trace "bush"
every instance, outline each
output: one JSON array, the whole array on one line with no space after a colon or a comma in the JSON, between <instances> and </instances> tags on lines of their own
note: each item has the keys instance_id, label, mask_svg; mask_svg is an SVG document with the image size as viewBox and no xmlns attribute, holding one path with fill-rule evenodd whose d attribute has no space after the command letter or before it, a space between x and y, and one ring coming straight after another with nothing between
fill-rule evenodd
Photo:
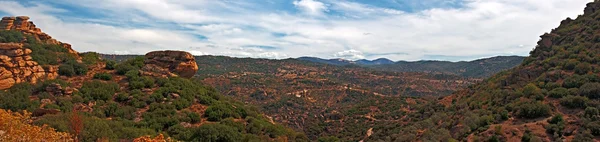
<instances>
[{"instance_id":1,"label":"bush","mask_svg":"<svg viewBox=\"0 0 600 142\"><path fill-rule=\"evenodd\" d=\"M100 60L100 55L98 53L94 52L88 52L84 53L81 53L80 55L82 58L82 62L88 65L90 65L98 63Z\"/></svg>"},{"instance_id":2,"label":"bush","mask_svg":"<svg viewBox=\"0 0 600 142\"><path fill-rule=\"evenodd\" d=\"M59 66L59 74L61 75L70 77L76 75L84 75L87 73L88 69L86 65L79 63L78 63L75 61L72 61L68 62Z\"/></svg>"},{"instance_id":3,"label":"bush","mask_svg":"<svg viewBox=\"0 0 600 142\"><path fill-rule=\"evenodd\" d=\"M547 125L545 126L547 133L553 134L556 136L562 136L562 131L563 131L565 127L565 123L562 115L558 114L560 115L557 115L548 120L549 125Z\"/></svg>"},{"instance_id":4,"label":"bush","mask_svg":"<svg viewBox=\"0 0 600 142\"><path fill-rule=\"evenodd\" d=\"M542 94L542 90L539 88L534 84L530 83L531 84L526 85L523 90L523 94L527 96L528 97L540 95Z\"/></svg>"},{"instance_id":5,"label":"bush","mask_svg":"<svg viewBox=\"0 0 600 142\"><path fill-rule=\"evenodd\" d=\"M26 109L30 108L34 108L40 104L33 103L29 98L29 96L33 93L33 89L34 89L32 85L28 83L18 83L20 84L16 84L5 92L4 91L0 91L0 108L3 109L8 109L12 111L17 111Z\"/></svg>"},{"instance_id":6,"label":"bush","mask_svg":"<svg viewBox=\"0 0 600 142\"><path fill-rule=\"evenodd\" d=\"M211 106L209 106L205 112L205 115L209 121L219 121L226 118L232 117L236 118L240 118L240 114L238 114L234 111L235 109L230 105L228 104L218 103Z\"/></svg>"},{"instance_id":7,"label":"bush","mask_svg":"<svg viewBox=\"0 0 600 142\"><path fill-rule=\"evenodd\" d=\"M563 87L568 88L578 88L589 81L588 79L582 76L578 75L574 75L570 77L565 79L563 83Z\"/></svg>"},{"instance_id":8,"label":"bush","mask_svg":"<svg viewBox=\"0 0 600 142\"><path fill-rule=\"evenodd\" d=\"M89 82L85 82L81 88L79 90L82 94L82 96L88 100L90 99L95 100L104 100L104 101L112 99L112 96L119 90L119 86L117 83L111 82L105 83L96 80Z\"/></svg>"},{"instance_id":9,"label":"bush","mask_svg":"<svg viewBox=\"0 0 600 142\"><path fill-rule=\"evenodd\" d=\"M592 69L590 64L588 63L581 63L576 66L574 72L575 70L575 73L582 75L586 74Z\"/></svg>"},{"instance_id":10,"label":"bush","mask_svg":"<svg viewBox=\"0 0 600 142\"><path fill-rule=\"evenodd\" d=\"M561 99L560 100L560 104L566 107L571 108L582 108L582 109L586 107L586 103L588 102L588 98L580 96L568 96Z\"/></svg>"},{"instance_id":11,"label":"bush","mask_svg":"<svg viewBox=\"0 0 600 142\"><path fill-rule=\"evenodd\" d=\"M587 97L591 99L596 99L600 98L600 83L587 83L583 85L582 85L579 90L579 94Z\"/></svg>"},{"instance_id":12,"label":"bush","mask_svg":"<svg viewBox=\"0 0 600 142\"><path fill-rule=\"evenodd\" d=\"M528 102L522 103L518 106L516 106L516 112L517 116L524 118L535 118L548 116L550 113L550 108L549 106L538 101L534 101L536 102Z\"/></svg>"},{"instance_id":13,"label":"bush","mask_svg":"<svg viewBox=\"0 0 600 142\"><path fill-rule=\"evenodd\" d=\"M19 43L23 40L24 36L20 31L12 30L2 30L4 31L0 31L0 43L8 43L12 42Z\"/></svg>"},{"instance_id":14,"label":"bush","mask_svg":"<svg viewBox=\"0 0 600 142\"><path fill-rule=\"evenodd\" d=\"M110 70L114 70L116 65L116 62L111 60L109 60L104 63L106 63L105 68L105 69Z\"/></svg>"},{"instance_id":15,"label":"bush","mask_svg":"<svg viewBox=\"0 0 600 142\"><path fill-rule=\"evenodd\" d=\"M59 75L61 75L65 76L70 77L75 75L75 71L73 67L73 66L65 64L59 66L59 70L58 71Z\"/></svg>"},{"instance_id":16,"label":"bush","mask_svg":"<svg viewBox=\"0 0 600 142\"><path fill-rule=\"evenodd\" d=\"M232 142L241 141L242 135L240 132L235 130L235 128L226 125L218 124L204 124L198 128L192 137L191 141L214 142Z\"/></svg>"},{"instance_id":17,"label":"bush","mask_svg":"<svg viewBox=\"0 0 600 142\"><path fill-rule=\"evenodd\" d=\"M112 79L112 75L111 75L107 73L99 73L95 74L93 78L96 79L105 80L107 81Z\"/></svg>"},{"instance_id":18,"label":"bush","mask_svg":"<svg viewBox=\"0 0 600 142\"><path fill-rule=\"evenodd\" d=\"M549 92L549 96L553 98L561 98L568 95L569 93L568 89L561 87L560 88L556 88L552 90Z\"/></svg>"}]
</instances>

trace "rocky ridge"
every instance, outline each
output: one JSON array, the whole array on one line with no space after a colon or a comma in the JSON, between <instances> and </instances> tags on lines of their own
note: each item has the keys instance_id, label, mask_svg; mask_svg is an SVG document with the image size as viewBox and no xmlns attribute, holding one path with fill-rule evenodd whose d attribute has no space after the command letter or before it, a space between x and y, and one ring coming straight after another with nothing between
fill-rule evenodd
<instances>
[{"instance_id":1,"label":"rocky ridge","mask_svg":"<svg viewBox=\"0 0 600 142\"><path fill-rule=\"evenodd\" d=\"M141 74L143 75L159 77L163 77L178 76L188 78L193 77L198 70L198 65L197 65L194 57L190 53L182 51L154 51L146 54L145 57L144 66L141 70Z\"/></svg>"},{"instance_id":2,"label":"rocky ridge","mask_svg":"<svg viewBox=\"0 0 600 142\"><path fill-rule=\"evenodd\" d=\"M31 21L28 20L31 19L27 16L19 16L15 17L3 17L1 21L0 22L0 30L17 30L23 32L24 34L33 35L36 39L45 43L50 44L60 45L65 48L68 49L68 52L75 55L79 55L77 54L79 53L72 49L70 44L61 42L55 39L54 39L49 35L41 31L41 29L36 27L36 25Z\"/></svg>"},{"instance_id":3,"label":"rocky ridge","mask_svg":"<svg viewBox=\"0 0 600 142\"><path fill-rule=\"evenodd\" d=\"M39 80L45 78L50 78L52 79L58 76L58 66L50 66L42 67L29 56L33 51L29 49L23 48L23 44L19 43L0 43L0 89L6 89L17 83L26 82L30 82L35 83Z\"/></svg>"}]
</instances>

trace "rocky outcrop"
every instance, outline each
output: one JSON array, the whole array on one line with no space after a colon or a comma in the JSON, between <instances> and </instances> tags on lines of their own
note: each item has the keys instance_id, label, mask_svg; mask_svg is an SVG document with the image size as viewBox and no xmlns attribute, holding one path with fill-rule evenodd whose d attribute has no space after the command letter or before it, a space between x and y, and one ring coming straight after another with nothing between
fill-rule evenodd
<instances>
[{"instance_id":1,"label":"rocky outcrop","mask_svg":"<svg viewBox=\"0 0 600 142\"><path fill-rule=\"evenodd\" d=\"M192 77L198 71L198 67L194 57L190 53L182 51L156 51L145 54L145 65L141 70L141 74L143 75L161 77L165 77L178 76L188 78Z\"/></svg>"},{"instance_id":2,"label":"rocky outcrop","mask_svg":"<svg viewBox=\"0 0 600 142\"><path fill-rule=\"evenodd\" d=\"M32 35L34 37L38 40L48 44L52 44L59 45L67 49L69 53L76 55L79 55L76 51L72 49L71 45L67 43L63 43L52 38L52 37L45 33L41 31L41 29L36 27L36 26L33 22L29 21L29 17L25 16L20 16L16 17L3 17L1 21L0 22L0 30L15 30L20 31L28 35ZM78 57L80 56L75 56Z\"/></svg>"},{"instance_id":3,"label":"rocky outcrop","mask_svg":"<svg viewBox=\"0 0 600 142\"><path fill-rule=\"evenodd\" d=\"M48 66L44 68L34 61L31 56L28 56L33 52L29 49L23 48L23 44L17 43L0 43L0 89L6 89L12 87L15 83L28 82L35 83L39 80L44 78L48 78L52 79L58 76L57 70L58 70L56 66Z\"/></svg>"}]
</instances>

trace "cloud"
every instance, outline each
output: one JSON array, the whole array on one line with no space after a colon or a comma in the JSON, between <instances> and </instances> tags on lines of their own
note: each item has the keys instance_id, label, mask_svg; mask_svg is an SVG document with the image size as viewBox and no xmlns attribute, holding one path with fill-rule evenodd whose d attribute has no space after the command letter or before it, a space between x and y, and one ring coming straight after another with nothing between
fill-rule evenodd
<instances>
[{"instance_id":1,"label":"cloud","mask_svg":"<svg viewBox=\"0 0 600 142\"><path fill-rule=\"evenodd\" d=\"M314 0L297 0L292 3L296 6L296 7L303 11L307 14L315 16L320 16L329 9L327 7L324 3Z\"/></svg>"},{"instance_id":2,"label":"cloud","mask_svg":"<svg viewBox=\"0 0 600 142\"><path fill-rule=\"evenodd\" d=\"M337 58L340 58L350 60L354 60L363 59L365 58L364 53L356 50L351 49L349 50L343 51L335 53L333 56Z\"/></svg>"},{"instance_id":3,"label":"cloud","mask_svg":"<svg viewBox=\"0 0 600 142\"><path fill-rule=\"evenodd\" d=\"M72 44L76 51L96 51L104 53L133 54L142 54L154 50L164 50L168 49L189 51L196 55L222 55L240 57L273 58L282 58L306 56L315 56L325 58L366 59L387 58L394 60L416 60L429 59L466 60L497 55L527 55L539 39L540 35L558 26L561 20L581 14L586 3L592 0L547 0L543 2L536 0L435 0L430 1L412 0L390 2L378 1L296 0L291 2L273 1L269 3L258 0L237 1L189 0L165 1L117 0L96 1L92 0L71 1L67 0L47 1L40 0L26 1L0 1L0 12L12 15L29 15L39 28L56 39Z\"/></svg>"}]
</instances>

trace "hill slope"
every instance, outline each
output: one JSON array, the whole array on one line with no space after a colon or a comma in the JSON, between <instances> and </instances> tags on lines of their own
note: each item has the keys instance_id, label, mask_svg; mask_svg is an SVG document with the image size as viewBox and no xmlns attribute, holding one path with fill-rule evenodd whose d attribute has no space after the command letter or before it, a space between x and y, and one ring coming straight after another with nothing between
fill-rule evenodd
<instances>
[{"instance_id":1,"label":"hill slope","mask_svg":"<svg viewBox=\"0 0 600 142\"><path fill-rule=\"evenodd\" d=\"M483 82L444 98L439 101L445 104L452 103L445 108L429 112L430 115L411 125L400 128L391 128L374 130L376 136L379 131L383 134L388 131L399 131L400 137L388 138L394 140L407 138L403 136L422 131L424 135L412 137L411 140L445 140L451 137L461 140L488 141L600 141L600 100L600 55L600 33L600 19L600 2L593 2L588 4L583 15L574 20L570 18L561 22L560 26L549 33L542 35L537 47L531 53L530 57L526 58L523 63L515 68L495 75ZM380 138L374 137L370 140L388 139L384 134ZM435 138L425 134L429 132L436 133Z\"/></svg>"},{"instance_id":2,"label":"hill slope","mask_svg":"<svg viewBox=\"0 0 600 142\"><path fill-rule=\"evenodd\" d=\"M98 53L78 53L72 50L68 44L56 41L29 22L27 17L4 17L0 23L0 62L0 111L8 110L20 112L33 112L31 120L25 115L22 119L29 119L18 124L0 127L0 141L4 138L22 138L17 141L39 141L40 136L59 141L69 141L69 137L83 141L130 141L141 136L164 134L176 140L189 141L309 141L305 135L274 123L255 109L222 95L213 88L202 84L198 80L179 77L178 76L194 76L196 64L192 55L186 52L168 51L151 52L144 57L131 58L120 63L100 59ZM20 132L30 128L48 132L57 136L51 137L42 134L37 135ZM46 125L55 129L31 126L30 123L39 126ZM12 118L8 121L21 121L21 118ZM54 130L64 132L71 134L55 133ZM15 139L3 139L10 141Z\"/></svg>"}]
</instances>

